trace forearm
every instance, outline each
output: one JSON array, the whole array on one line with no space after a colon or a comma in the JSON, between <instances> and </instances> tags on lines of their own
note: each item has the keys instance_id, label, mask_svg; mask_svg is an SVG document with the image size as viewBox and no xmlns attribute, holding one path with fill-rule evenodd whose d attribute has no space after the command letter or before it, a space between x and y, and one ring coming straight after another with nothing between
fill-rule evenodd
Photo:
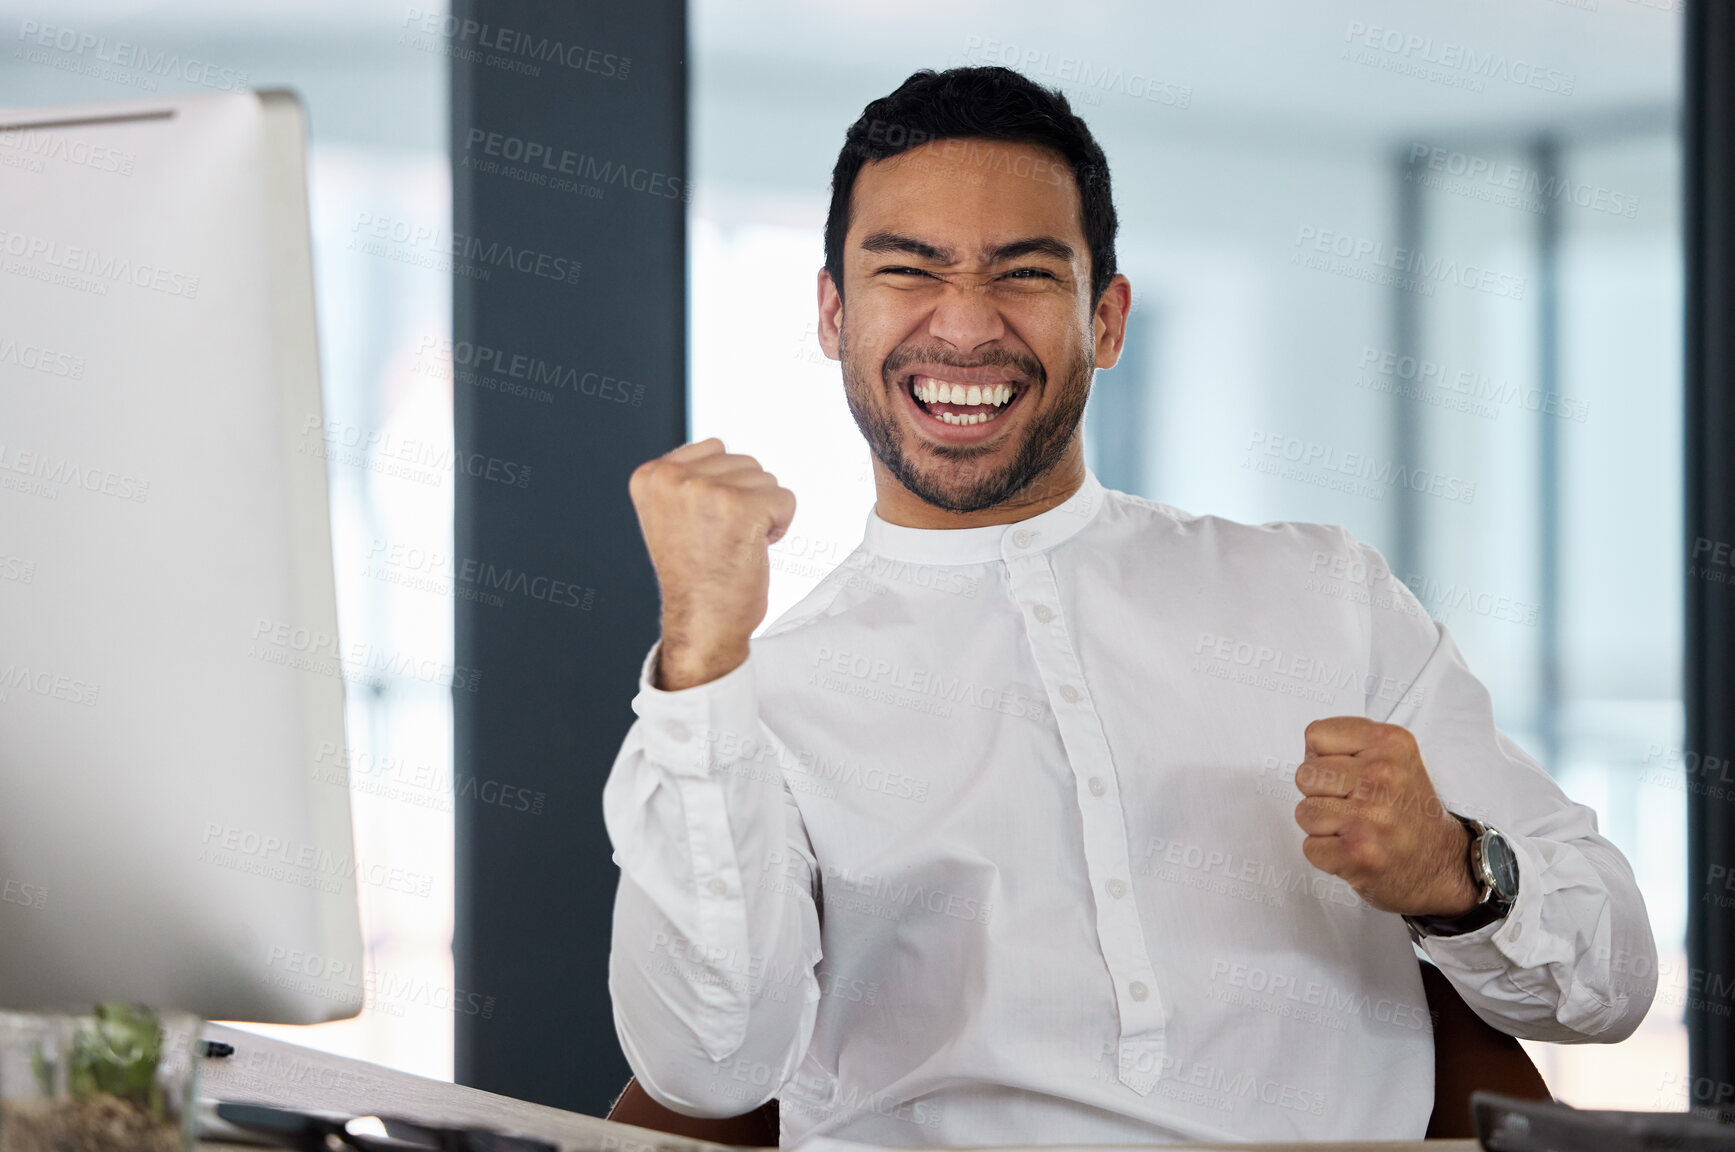
<instances>
[{"instance_id":1,"label":"forearm","mask_svg":"<svg viewBox=\"0 0 1735 1152\"><path fill-rule=\"evenodd\" d=\"M646 1090L670 1107L701 1115L733 1115L749 1110L777 1090L806 1049L817 1001L818 922L811 892L811 861L797 810L783 785L775 738L757 721L748 666L713 685L677 693L643 692L633 705L642 717L629 734L604 789L604 816L622 873L614 916L609 981L622 1046ZM725 1062L750 1064L746 1079L720 1075ZM740 1093L755 1084L764 1092L755 1100Z\"/></svg>"}]
</instances>

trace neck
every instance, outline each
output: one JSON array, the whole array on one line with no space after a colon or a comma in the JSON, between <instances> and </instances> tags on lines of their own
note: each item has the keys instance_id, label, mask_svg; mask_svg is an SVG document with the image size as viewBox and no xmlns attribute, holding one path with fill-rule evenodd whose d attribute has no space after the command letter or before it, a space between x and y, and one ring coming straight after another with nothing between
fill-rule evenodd
<instances>
[{"instance_id":1,"label":"neck","mask_svg":"<svg viewBox=\"0 0 1735 1152\"><path fill-rule=\"evenodd\" d=\"M971 512L954 512L928 503L905 488L876 457L873 462L876 487L875 513L886 522L898 526L922 529L958 529L1010 523L1029 518L1065 502L1082 486L1086 474L1081 441L1075 437L1063 456L1050 468L1033 479L1024 489L998 504Z\"/></svg>"}]
</instances>

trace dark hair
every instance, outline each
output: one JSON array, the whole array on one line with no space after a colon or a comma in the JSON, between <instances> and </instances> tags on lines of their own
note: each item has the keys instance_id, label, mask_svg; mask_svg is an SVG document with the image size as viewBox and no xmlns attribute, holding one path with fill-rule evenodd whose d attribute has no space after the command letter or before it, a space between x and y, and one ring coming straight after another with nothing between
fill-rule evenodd
<instances>
[{"instance_id":1,"label":"dark hair","mask_svg":"<svg viewBox=\"0 0 1735 1152\"><path fill-rule=\"evenodd\" d=\"M926 68L911 75L893 93L869 103L849 130L833 171L831 200L825 230L825 264L841 296L843 285L843 246L850 222L852 190L863 164L888 158L935 140L975 137L1043 146L1059 153L1069 164L1081 198L1082 224L1089 251L1092 304L1097 303L1116 272L1114 243L1118 225L1106 159L1086 124L1073 113L1064 95L1003 66L957 67L940 73Z\"/></svg>"}]
</instances>

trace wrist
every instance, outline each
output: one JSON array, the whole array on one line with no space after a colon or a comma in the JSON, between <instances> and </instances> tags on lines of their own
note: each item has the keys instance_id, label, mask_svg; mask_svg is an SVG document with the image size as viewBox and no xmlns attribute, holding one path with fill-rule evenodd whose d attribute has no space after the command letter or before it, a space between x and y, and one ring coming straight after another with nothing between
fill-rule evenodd
<instances>
[{"instance_id":1,"label":"wrist","mask_svg":"<svg viewBox=\"0 0 1735 1152\"><path fill-rule=\"evenodd\" d=\"M1455 915L1405 915L1413 937L1462 935L1504 920L1516 903L1520 880L1515 853L1503 834L1481 822L1453 814L1469 835L1467 864L1475 900L1467 910Z\"/></svg>"},{"instance_id":2,"label":"wrist","mask_svg":"<svg viewBox=\"0 0 1735 1152\"><path fill-rule=\"evenodd\" d=\"M652 685L663 691L677 691L711 682L729 673L745 662L751 650L747 639L697 642L674 636L666 629L659 649L657 665L653 672Z\"/></svg>"},{"instance_id":3,"label":"wrist","mask_svg":"<svg viewBox=\"0 0 1735 1152\"><path fill-rule=\"evenodd\" d=\"M1440 875L1450 879L1449 890L1442 898L1437 907L1421 915L1429 919L1450 920L1468 915L1482 903L1484 890L1475 873L1472 856L1473 832L1463 820L1447 811L1443 816L1451 826L1449 846Z\"/></svg>"}]
</instances>

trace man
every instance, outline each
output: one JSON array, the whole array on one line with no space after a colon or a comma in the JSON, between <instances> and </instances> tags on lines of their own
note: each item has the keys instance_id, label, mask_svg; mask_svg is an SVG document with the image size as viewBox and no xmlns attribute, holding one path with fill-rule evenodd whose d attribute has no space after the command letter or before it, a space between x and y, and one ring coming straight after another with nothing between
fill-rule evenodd
<instances>
[{"instance_id":1,"label":"man","mask_svg":"<svg viewBox=\"0 0 1735 1152\"><path fill-rule=\"evenodd\" d=\"M1131 294L1114 261L1115 216L1104 155L1062 97L1002 68L917 73L852 125L836 167L819 290L820 343L842 366L847 402L872 450L878 499L861 546L802 602L750 642L767 609L767 548L789 528L796 500L753 460L711 440L684 445L636 470L630 488L663 593L662 638L646 659L631 728L604 792L606 820L621 871L609 975L619 1039L644 1089L689 1115L735 1116L777 1096L785 1144L813 1133L885 1145L1420 1138L1432 1103L1433 1051L1415 941L1481 1016L1514 1035L1556 1041L1618 1041L1641 1021L1655 988L1617 982L1613 970L1655 972L1654 945L1629 865L1533 761L1494 729L1487 692L1377 553L1336 528L1302 524L1242 525L1105 490L1084 465L1079 430L1093 372L1118 360Z\"/></svg>"}]
</instances>

